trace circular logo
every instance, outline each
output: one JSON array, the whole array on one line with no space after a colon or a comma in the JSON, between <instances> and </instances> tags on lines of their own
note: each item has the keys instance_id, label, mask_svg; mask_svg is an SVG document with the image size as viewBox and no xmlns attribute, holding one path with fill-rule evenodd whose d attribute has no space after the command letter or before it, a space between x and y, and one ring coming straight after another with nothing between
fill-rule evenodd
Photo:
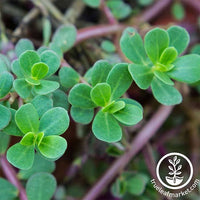
<instances>
[{"instance_id":1,"label":"circular logo","mask_svg":"<svg viewBox=\"0 0 200 200\"><path fill-rule=\"evenodd\" d=\"M184 155L180 153L174 152L172 153L166 154L165 156L160 159L157 165L156 170L156 174L159 181L162 185L169 189L174 189L172 190L180 189L186 186L191 180L193 176L193 167L191 161Z\"/></svg>"}]
</instances>

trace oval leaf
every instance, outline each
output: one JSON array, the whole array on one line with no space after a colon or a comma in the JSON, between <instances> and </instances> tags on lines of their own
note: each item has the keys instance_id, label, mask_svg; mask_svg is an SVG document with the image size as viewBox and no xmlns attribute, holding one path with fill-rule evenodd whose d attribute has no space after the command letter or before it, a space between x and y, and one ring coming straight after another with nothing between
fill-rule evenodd
<instances>
[{"instance_id":1,"label":"oval leaf","mask_svg":"<svg viewBox=\"0 0 200 200\"><path fill-rule=\"evenodd\" d=\"M120 44L122 51L130 61L134 62L136 64L145 64L147 56L146 55L144 47L142 38L141 37L134 28L128 27L130 28L125 29L122 36L120 40Z\"/></svg>"},{"instance_id":2,"label":"oval leaf","mask_svg":"<svg viewBox=\"0 0 200 200\"><path fill-rule=\"evenodd\" d=\"M111 95L111 89L110 85L109 85L106 83L98 83L91 91L90 93L91 97L91 98L96 105L104 107L105 106L109 103Z\"/></svg>"},{"instance_id":3,"label":"oval leaf","mask_svg":"<svg viewBox=\"0 0 200 200\"><path fill-rule=\"evenodd\" d=\"M34 150L34 146L27 146L21 145L19 142L8 149L7 154L7 159L11 164L20 169L24 169L25 170L31 168L33 164L34 158L34 154L35 154Z\"/></svg>"},{"instance_id":4,"label":"oval leaf","mask_svg":"<svg viewBox=\"0 0 200 200\"><path fill-rule=\"evenodd\" d=\"M59 76L60 82L62 86L68 89L72 87L79 82L79 75L73 68L67 67L62 67L59 72Z\"/></svg>"},{"instance_id":5,"label":"oval leaf","mask_svg":"<svg viewBox=\"0 0 200 200\"><path fill-rule=\"evenodd\" d=\"M147 89L150 85L153 78L153 73L150 67L142 65L130 64L128 67L129 72L133 79L136 83L141 89Z\"/></svg>"},{"instance_id":6,"label":"oval leaf","mask_svg":"<svg viewBox=\"0 0 200 200\"><path fill-rule=\"evenodd\" d=\"M190 39L190 37L187 31L183 28L179 26L174 26L170 27L167 31L169 36L170 41L169 45L175 47L178 52L178 54L180 54L185 50L189 43Z\"/></svg>"},{"instance_id":7,"label":"oval leaf","mask_svg":"<svg viewBox=\"0 0 200 200\"><path fill-rule=\"evenodd\" d=\"M72 106L71 109L71 113L70 111L71 116L73 119L75 121L82 124L88 124L92 121L94 114L94 109L88 109L76 107Z\"/></svg>"},{"instance_id":8,"label":"oval leaf","mask_svg":"<svg viewBox=\"0 0 200 200\"><path fill-rule=\"evenodd\" d=\"M4 106L0 104L0 130L1 130L6 127L9 123L11 119L11 113L8 108L7 108Z\"/></svg>"},{"instance_id":9,"label":"oval leaf","mask_svg":"<svg viewBox=\"0 0 200 200\"><path fill-rule=\"evenodd\" d=\"M172 71L167 72L170 77L174 79L179 81L188 83L192 83L196 82L200 80L200 56L195 54L189 54L191 55L186 55L179 58L173 63L175 67L171 70Z\"/></svg>"},{"instance_id":10,"label":"oval leaf","mask_svg":"<svg viewBox=\"0 0 200 200\"><path fill-rule=\"evenodd\" d=\"M45 135L60 135L66 131L69 125L69 117L67 111L63 108L56 107L58 108L53 108L49 110L41 117L40 122L40 129L39 127L40 132L44 132Z\"/></svg>"},{"instance_id":11,"label":"oval leaf","mask_svg":"<svg viewBox=\"0 0 200 200\"><path fill-rule=\"evenodd\" d=\"M20 107L17 111L15 116L15 120L17 125L21 131L25 134L29 132L32 132L37 133L37 132L39 128L39 116L36 109L35 108L32 104L28 103Z\"/></svg>"},{"instance_id":12,"label":"oval leaf","mask_svg":"<svg viewBox=\"0 0 200 200\"><path fill-rule=\"evenodd\" d=\"M92 89L91 87L85 84L81 83L82 84L78 84L73 87L70 91L69 96L69 101L72 105L76 107L87 108L94 108L95 106L95 105L92 100L90 96L90 93Z\"/></svg>"},{"instance_id":13,"label":"oval leaf","mask_svg":"<svg viewBox=\"0 0 200 200\"><path fill-rule=\"evenodd\" d=\"M13 77L10 73L6 72L5 72L1 74L0 75L0 98L2 98L7 95L12 87L13 83Z\"/></svg>"},{"instance_id":14,"label":"oval leaf","mask_svg":"<svg viewBox=\"0 0 200 200\"><path fill-rule=\"evenodd\" d=\"M29 51L26 51L22 54L21 54L19 58L19 62L21 67L22 73L23 71L24 76L28 77L31 76L31 69L34 64L40 62L40 58L36 51L31 50L27 50Z\"/></svg>"},{"instance_id":15,"label":"oval leaf","mask_svg":"<svg viewBox=\"0 0 200 200\"><path fill-rule=\"evenodd\" d=\"M132 82L132 79L129 73L128 68L128 64L122 63L114 66L108 75L107 82L110 85L111 89L111 100L114 100L122 96L127 90L130 86Z\"/></svg>"},{"instance_id":16,"label":"oval leaf","mask_svg":"<svg viewBox=\"0 0 200 200\"><path fill-rule=\"evenodd\" d=\"M107 142L112 143L110 142L115 142L120 141L122 136L122 132L121 128L115 119L110 113L106 113L102 111L99 111L95 117L95 118L92 125L92 130L94 134L97 138L98 139Z\"/></svg>"},{"instance_id":17,"label":"oval leaf","mask_svg":"<svg viewBox=\"0 0 200 200\"><path fill-rule=\"evenodd\" d=\"M41 61L42 62L46 64L49 68L48 73L47 72L46 76L50 76L54 74L58 69L60 65L60 60L56 53L55 52L51 50L46 50L48 51L45 51L40 55Z\"/></svg>"},{"instance_id":18,"label":"oval leaf","mask_svg":"<svg viewBox=\"0 0 200 200\"><path fill-rule=\"evenodd\" d=\"M59 83L54 81L42 80L40 81L40 85L38 85L34 86L34 92L39 95L45 95L54 91L59 88Z\"/></svg>"},{"instance_id":19,"label":"oval leaf","mask_svg":"<svg viewBox=\"0 0 200 200\"><path fill-rule=\"evenodd\" d=\"M51 159L55 159L56 160L61 157L64 153L67 147L67 143L65 139L59 136L53 135L49 136L47 136L43 138L38 148L41 154L47 158Z\"/></svg>"},{"instance_id":20,"label":"oval leaf","mask_svg":"<svg viewBox=\"0 0 200 200\"><path fill-rule=\"evenodd\" d=\"M94 86L98 83L106 82L107 77L109 73L112 68L112 65L108 63L108 62L104 60L99 60L101 61L97 61L91 69L92 69L91 76L91 81L93 86Z\"/></svg>"},{"instance_id":21,"label":"oval leaf","mask_svg":"<svg viewBox=\"0 0 200 200\"><path fill-rule=\"evenodd\" d=\"M178 90L172 86L168 85L167 85L158 79L159 78L154 77L154 78L151 84L152 91L154 96L157 100L159 102L162 104L167 105L173 105L178 104L182 102L182 97Z\"/></svg>"},{"instance_id":22,"label":"oval leaf","mask_svg":"<svg viewBox=\"0 0 200 200\"><path fill-rule=\"evenodd\" d=\"M126 104L124 108L119 111L114 113L113 116L120 122L125 125L129 126L137 124L138 122L142 120L143 116L143 112L142 109L141 109L137 106L130 104Z\"/></svg>"},{"instance_id":23,"label":"oval leaf","mask_svg":"<svg viewBox=\"0 0 200 200\"><path fill-rule=\"evenodd\" d=\"M40 62L35 64L34 64L31 70L32 77L37 80L39 80L45 77L48 72L49 68L45 63Z\"/></svg>"},{"instance_id":24,"label":"oval leaf","mask_svg":"<svg viewBox=\"0 0 200 200\"><path fill-rule=\"evenodd\" d=\"M148 32L145 36L144 42L145 46L145 49L148 56L155 65L159 60L160 57L162 53L169 45L169 38L168 34L164 29L156 28Z\"/></svg>"},{"instance_id":25,"label":"oval leaf","mask_svg":"<svg viewBox=\"0 0 200 200\"><path fill-rule=\"evenodd\" d=\"M16 79L13 84L14 88L19 95L21 97L25 99L29 97L31 93L32 86L25 81L25 79Z\"/></svg>"},{"instance_id":26,"label":"oval leaf","mask_svg":"<svg viewBox=\"0 0 200 200\"><path fill-rule=\"evenodd\" d=\"M56 189L56 181L54 177L50 174L43 172L39 173L38 173L32 176L31 177L28 181L26 185L26 191L28 199L29 200L50 200L52 197Z\"/></svg>"}]
</instances>

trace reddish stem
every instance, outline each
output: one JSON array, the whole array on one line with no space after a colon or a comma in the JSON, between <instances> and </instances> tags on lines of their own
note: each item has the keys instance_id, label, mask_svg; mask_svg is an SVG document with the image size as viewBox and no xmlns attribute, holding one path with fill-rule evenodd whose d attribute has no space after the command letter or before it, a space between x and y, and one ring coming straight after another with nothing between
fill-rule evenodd
<instances>
[{"instance_id":1,"label":"reddish stem","mask_svg":"<svg viewBox=\"0 0 200 200\"><path fill-rule=\"evenodd\" d=\"M86 195L82 200L93 200L97 198L102 192L110 183L121 170L125 168L125 167L130 161L147 143L155 134L159 129L170 114L172 112L173 106L161 106L159 109L153 116L150 120L144 127L137 135L130 145L130 149L113 163L112 165L103 176Z\"/></svg>"},{"instance_id":2,"label":"reddish stem","mask_svg":"<svg viewBox=\"0 0 200 200\"><path fill-rule=\"evenodd\" d=\"M0 157L0 161L2 169L7 179L19 190L19 194L20 200L28 200L26 194L25 190L17 178L17 176L15 170L13 168L8 162L5 155L3 155Z\"/></svg>"},{"instance_id":3,"label":"reddish stem","mask_svg":"<svg viewBox=\"0 0 200 200\"><path fill-rule=\"evenodd\" d=\"M172 1L173 0L158 0L157 2L143 12L138 18L138 22L147 22L153 19L154 18L166 8Z\"/></svg>"},{"instance_id":4,"label":"reddish stem","mask_svg":"<svg viewBox=\"0 0 200 200\"><path fill-rule=\"evenodd\" d=\"M103 36L111 34L114 34L121 31L125 28L125 26L120 24L115 24L113 25L100 25L92 26L80 29L78 31L76 42L75 46L76 45L81 42L88 39L96 37Z\"/></svg>"},{"instance_id":5,"label":"reddish stem","mask_svg":"<svg viewBox=\"0 0 200 200\"><path fill-rule=\"evenodd\" d=\"M118 22L113 15L110 10L107 6L105 2L105 0L101 0L101 9L105 15L110 25L111 24L117 24Z\"/></svg>"}]
</instances>

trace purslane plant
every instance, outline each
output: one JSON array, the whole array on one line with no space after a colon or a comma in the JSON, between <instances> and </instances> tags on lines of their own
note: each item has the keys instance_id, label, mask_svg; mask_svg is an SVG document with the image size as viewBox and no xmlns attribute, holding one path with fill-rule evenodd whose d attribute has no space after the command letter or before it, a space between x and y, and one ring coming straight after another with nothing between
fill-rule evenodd
<instances>
[{"instance_id":1,"label":"purslane plant","mask_svg":"<svg viewBox=\"0 0 200 200\"><path fill-rule=\"evenodd\" d=\"M184 51L188 45L189 41L189 35L186 30L178 26L172 26L166 32L164 29L156 28L148 32L145 36L144 41L144 45L141 37L134 28L127 28L124 32L121 38L120 42L121 48L123 52L129 60L134 63L129 65L128 69L133 79L136 83L141 89L148 89L151 85L152 92L155 98L161 103L165 105L171 105L178 104L182 101L182 97L178 90L174 87L174 83L171 79L187 83L194 83L200 79L200 56L193 54L182 56L180 56Z\"/></svg>"},{"instance_id":2,"label":"purslane plant","mask_svg":"<svg viewBox=\"0 0 200 200\"><path fill-rule=\"evenodd\" d=\"M49 50L42 52L40 56L36 51L32 50L27 50L21 54L17 60L13 61L12 66L12 70L15 74L17 77L13 84L14 88L19 95L23 98L25 99L30 97L31 95L35 96L36 95L42 95L50 93L54 91L59 88L59 83L55 82L56 81L42 80L54 74L58 69L60 65L60 60L57 55L53 51Z\"/></svg>"},{"instance_id":3,"label":"purslane plant","mask_svg":"<svg viewBox=\"0 0 200 200\"><path fill-rule=\"evenodd\" d=\"M69 125L69 119L67 111L65 109L57 107L51 109L46 112L39 119L39 115L35 107L30 103L22 106L18 110L15 115L15 120L18 127L23 134L23 137L20 142L14 145L8 149L7 153L7 157L8 161L18 168L23 169L28 169L32 167L34 161L35 147L39 153L45 157L49 159L55 160L62 156L67 148L67 144L65 139L59 136L66 131Z\"/></svg>"},{"instance_id":4,"label":"purslane plant","mask_svg":"<svg viewBox=\"0 0 200 200\"><path fill-rule=\"evenodd\" d=\"M91 78L91 85L89 85L82 83L76 85L70 90L69 97L69 102L72 104L71 113L72 118L76 121L85 124L90 123L93 117L94 113L94 108L100 107L101 108L96 115L92 124L92 129L95 136L100 140L108 142L116 142L122 139L122 131L120 125L130 126L138 123L142 119L143 115L143 110L141 105L137 102L131 99L125 98L120 98L127 90L130 86L132 82L131 77L128 71L128 65L123 63L122 64L118 64L112 67L108 62L103 60L95 63L92 69Z\"/></svg>"},{"instance_id":5,"label":"purslane plant","mask_svg":"<svg viewBox=\"0 0 200 200\"><path fill-rule=\"evenodd\" d=\"M10 163L21 169L19 173L19 178L24 179L29 179L27 185L27 194L29 199L44 199L46 193L33 193L32 188L40 188L48 183L48 187L51 191L45 198L50 199L55 189L55 179L45 172L51 173L54 169L54 161L63 155L67 147L65 139L59 136L65 132L69 125L69 117L67 111L71 103L71 108L70 113L75 122L86 124L92 123L92 130L95 136L100 140L110 143L120 141L122 137L123 130L122 126L131 126L136 124L143 118L143 108L138 102L126 97L126 92L134 80L141 89L147 89L151 87L154 97L161 103L165 105L172 105L180 103L182 100L181 94L174 86L173 80L188 83L196 82L200 80L200 56L192 54L180 56L185 50L189 42L189 36L185 29L177 26L173 26L166 30L158 28L152 30L147 33L144 39L144 45L142 39L135 29L129 28L124 31L120 41L121 48L126 57L134 63L118 63L113 66L104 60L97 61L92 68L88 70L83 78L79 74L75 69L67 67L67 63L63 60L63 53L70 49L73 45L76 39L76 29L72 26L62 26L55 33L50 41L49 27L47 21L46 32L44 40L44 45L36 51L31 41L26 39L19 40L15 47L15 51L17 58L13 62L10 68L10 62L6 56L0 54L0 154L4 154L9 144L9 136L17 136L22 137L20 142L10 147L7 152L7 158ZM6 181L0 180L4 187L9 187L17 196L16 188L13 189ZM16 100L19 95L24 105L18 107ZM37 180L41 180L41 187L37 185ZM146 183L141 185L142 192ZM69 103L66 93L69 93ZM131 179L130 184L136 183ZM12 74L16 75L15 81ZM62 66L57 75L60 65ZM133 194L134 190L128 191Z\"/></svg>"}]
</instances>

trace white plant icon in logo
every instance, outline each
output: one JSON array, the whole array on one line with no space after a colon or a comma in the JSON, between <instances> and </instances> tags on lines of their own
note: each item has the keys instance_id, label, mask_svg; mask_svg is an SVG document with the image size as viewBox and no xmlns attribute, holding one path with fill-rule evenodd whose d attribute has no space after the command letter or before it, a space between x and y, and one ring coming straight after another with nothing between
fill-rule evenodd
<instances>
[{"instance_id":1,"label":"white plant icon in logo","mask_svg":"<svg viewBox=\"0 0 200 200\"><path fill-rule=\"evenodd\" d=\"M173 160L172 159L168 159L168 160L171 165L170 165L167 167L171 170L170 171L168 174L172 176L166 176L165 178L168 183L173 186L175 186L180 185L183 181L184 177L182 177L178 176L182 174L182 172L180 170L182 169L182 165L177 165L179 164L181 160L176 158L178 157L176 155L175 157L174 155Z\"/></svg>"}]
</instances>

